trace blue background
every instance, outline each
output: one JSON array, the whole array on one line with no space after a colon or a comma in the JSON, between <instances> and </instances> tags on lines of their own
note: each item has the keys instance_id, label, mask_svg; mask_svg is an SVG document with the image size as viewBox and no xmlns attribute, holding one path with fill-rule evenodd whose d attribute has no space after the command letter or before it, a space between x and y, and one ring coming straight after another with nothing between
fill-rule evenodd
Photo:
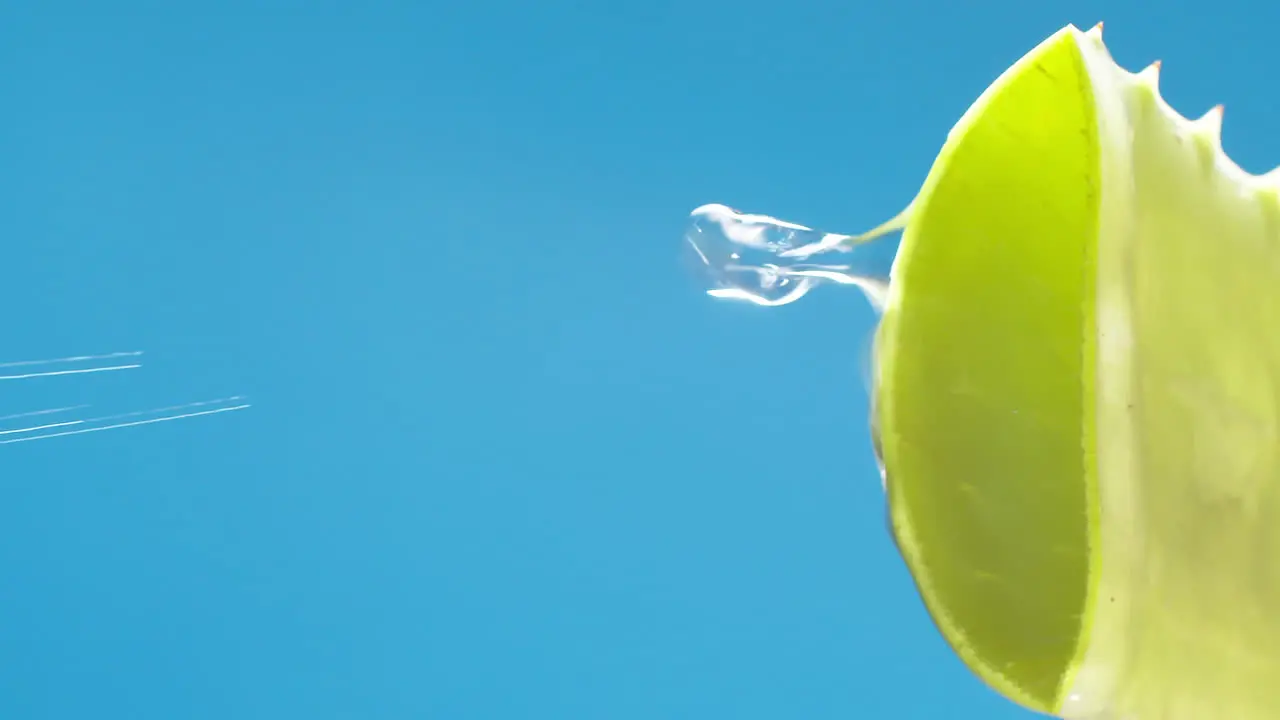
<instances>
[{"instance_id":1,"label":"blue background","mask_svg":"<svg viewBox=\"0 0 1280 720\"><path fill-rule=\"evenodd\" d=\"M714 201L849 233L882 222L910 201L951 125L996 75L1059 26L1104 21L1117 60L1134 70L1163 57L1165 94L1186 115L1226 102L1225 147L1250 171L1280 163L1280 98L1274 90L1280 5L1220 2L1137 11L1138 2L740 2L136 2L107 3L11 2L0 7L0 305L6 309L0 360L145 348L147 367L131 373L3 384L0 412L20 412L78 399L122 411L244 392L257 404L249 412L0 448L0 717L8 719L551 718L1026 718L969 676L935 633L886 534L882 497L869 448L862 370L874 318L856 291L829 288L777 311L709 300L677 257L689 209Z\"/></svg>"}]
</instances>

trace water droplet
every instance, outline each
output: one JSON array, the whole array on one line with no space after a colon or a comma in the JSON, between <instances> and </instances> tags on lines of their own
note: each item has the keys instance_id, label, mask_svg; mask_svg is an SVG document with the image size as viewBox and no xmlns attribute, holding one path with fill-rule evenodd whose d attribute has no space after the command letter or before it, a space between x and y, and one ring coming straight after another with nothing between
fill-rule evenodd
<instances>
[{"instance_id":1,"label":"water droplet","mask_svg":"<svg viewBox=\"0 0 1280 720\"><path fill-rule=\"evenodd\" d=\"M709 286L707 293L714 297L748 301L761 306L780 306L796 301L820 284L854 285L860 288L877 311L882 310L886 297L890 271L907 212L863 235L847 235L823 232L798 224L763 215L743 213L723 205L709 203L694 210L684 237L686 251L692 255L692 262Z\"/></svg>"}]
</instances>

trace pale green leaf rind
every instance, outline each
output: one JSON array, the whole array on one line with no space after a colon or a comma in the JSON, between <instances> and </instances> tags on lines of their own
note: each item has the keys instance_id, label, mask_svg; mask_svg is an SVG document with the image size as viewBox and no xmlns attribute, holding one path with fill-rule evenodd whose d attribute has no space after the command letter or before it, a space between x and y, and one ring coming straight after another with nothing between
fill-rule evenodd
<instances>
[{"instance_id":1,"label":"pale green leaf rind","mask_svg":"<svg viewBox=\"0 0 1280 720\"><path fill-rule=\"evenodd\" d=\"M1100 217L1098 293L1099 325L1098 424L1103 562L1090 642L1061 714L1071 717L1270 719L1280 707L1280 193L1280 176L1248 176L1221 152L1217 111L1193 123L1173 111L1159 96L1155 67L1135 76L1116 66L1096 35L1082 41L1100 112L1104 210Z\"/></svg>"}]
</instances>

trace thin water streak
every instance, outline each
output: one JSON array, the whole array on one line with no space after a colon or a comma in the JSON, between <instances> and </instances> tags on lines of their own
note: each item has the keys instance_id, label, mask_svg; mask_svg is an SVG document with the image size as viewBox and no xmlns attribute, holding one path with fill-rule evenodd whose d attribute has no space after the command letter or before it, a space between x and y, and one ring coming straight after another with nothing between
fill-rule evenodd
<instances>
[{"instance_id":1,"label":"thin water streak","mask_svg":"<svg viewBox=\"0 0 1280 720\"><path fill-rule=\"evenodd\" d=\"M242 410L252 407L240 394L228 397L98 416L1 429L0 436L21 435L17 437L0 440L0 445L49 439L187 419ZM100 362L142 356L142 350L94 355L83 355L48 359L16 361L0 363L0 368L33 367L80 363L100 363L91 367L35 371L0 376L0 380L17 380L91 374L141 368L141 363L111 364L104 365ZM90 408L88 404L75 405L49 408L0 416L0 422L71 412ZM138 420L118 421L146 416L157 416ZM209 408L194 411L193 408Z\"/></svg>"}]
</instances>

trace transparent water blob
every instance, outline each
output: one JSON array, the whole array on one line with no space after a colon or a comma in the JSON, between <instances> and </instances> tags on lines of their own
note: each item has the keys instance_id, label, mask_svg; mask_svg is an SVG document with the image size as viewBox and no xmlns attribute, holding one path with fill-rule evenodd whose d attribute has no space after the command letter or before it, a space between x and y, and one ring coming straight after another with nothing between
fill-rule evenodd
<instances>
[{"instance_id":1,"label":"transparent water blob","mask_svg":"<svg viewBox=\"0 0 1280 720\"><path fill-rule=\"evenodd\" d=\"M906 216L905 212L871 231L856 235L829 233L766 215L741 212L722 204L707 204L694 209L684 235L684 250L707 285L707 294L717 298L750 302L759 306L776 307L795 302L820 285L845 285L858 287L877 310L881 310L886 299L890 271Z\"/></svg>"}]
</instances>

